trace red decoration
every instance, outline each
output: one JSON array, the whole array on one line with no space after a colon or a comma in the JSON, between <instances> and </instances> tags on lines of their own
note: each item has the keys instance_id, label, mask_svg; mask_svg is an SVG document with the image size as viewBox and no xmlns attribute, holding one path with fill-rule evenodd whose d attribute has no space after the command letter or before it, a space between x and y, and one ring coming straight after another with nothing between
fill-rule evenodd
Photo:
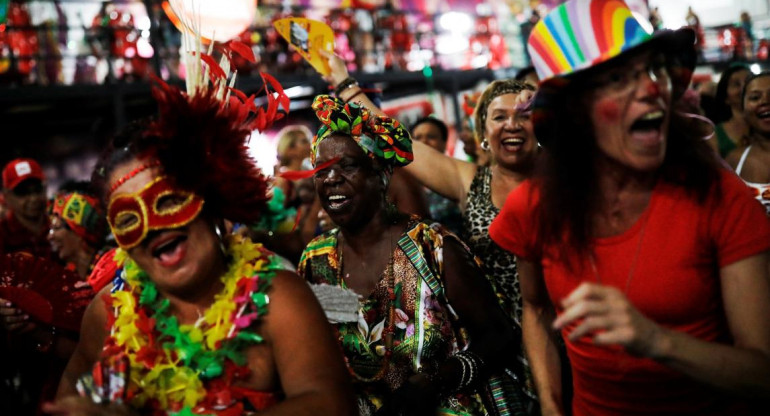
<instances>
[{"instance_id":1,"label":"red decoration","mask_svg":"<svg viewBox=\"0 0 770 416\"><path fill-rule=\"evenodd\" d=\"M138 193L126 194L122 193L114 196L111 201L108 209L107 218L116 240L122 248L129 249L139 244L150 230L176 228L188 224L200 213L204 202L198 195L176 189L167 177L157 177ZM179 201L171 207L167 208L161 208L161 199L167 197L174 197ZM126 216L134 217L135 221L121 221Z\"/></svg>"},{"instance_id":2,"label":"red decoration","mask_svg":"<svg viewBox=\"0 0 770 416\"><path fill-rule=\"evenodd\" d=\"M40 322L73 331L79 331L83 312L93 296L90 286L81 281L77 273L67 270L63 267L50 261L24 253L11 253L0 256L0 297L10 301L18 308Z\"/></svg>"}]
</instances>

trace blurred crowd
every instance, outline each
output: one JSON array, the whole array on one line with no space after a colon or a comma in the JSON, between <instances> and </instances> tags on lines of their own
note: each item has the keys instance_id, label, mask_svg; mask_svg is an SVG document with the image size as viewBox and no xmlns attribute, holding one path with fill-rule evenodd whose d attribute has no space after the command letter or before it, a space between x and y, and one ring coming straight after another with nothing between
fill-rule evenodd
<instances>
[{"instance_id":1,"label":"blurred crowd","mask_svg":"<svg viewBox=\"0 0 770 416\"><path fill-rule=\"evenodd\" d=\"M9 414L118 415L266 414L403 415L763 415L770 404L770 111L770 74L736 62L712 80L693 78L694 66L702 59L700 21L690 8L687 28L665 30L652 12L653 33L619 0L568 0L534 23L527 44L533 64L510 79L498 79L465 97L459 132L433 114L406 125L383 111L375 94L359 85L342 55L321 51L331 70L322 76L333 92L314 97L312 126L291 119L286 92L266 79L268 105L259 108L233 87L229 65L217 68L198 51L183 58L189 73L185 92L158 79L153 90L159 113L115 132L88 181L68 182L52 192L35 158L15 158L3 167L0 230L0 328L3 335L0 395ZM274 171L261 173L246 150L249 137L285 116L290 122L279 133ZM446 153L451 134L464 146L465 160ZM233 44L222 46L223 62L245 58Z\"/></svg>"}]
</instances>

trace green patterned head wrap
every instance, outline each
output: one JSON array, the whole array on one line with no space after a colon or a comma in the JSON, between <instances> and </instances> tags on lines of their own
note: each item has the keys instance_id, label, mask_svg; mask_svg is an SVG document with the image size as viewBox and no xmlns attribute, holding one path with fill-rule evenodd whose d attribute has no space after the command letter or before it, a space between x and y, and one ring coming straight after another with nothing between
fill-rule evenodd
<instances>
[{"instance_id":1,"label":"green patterned head wrap","mask_svg":"<svg viewBox=\"0 0 770 416\"><path fill-rule=\"evenodd\" d=\"M355 103L347 103L328 95L318 95L311 106L322 125L313 139L311 161L315 164L319 143L334 133L350 135L369 157L379 159L390 171L394 167L406 166L413 160L412 145L412 139L407 129L397 120L387 117L374 114L364 107Z\"/></svg>"}]
</instances>

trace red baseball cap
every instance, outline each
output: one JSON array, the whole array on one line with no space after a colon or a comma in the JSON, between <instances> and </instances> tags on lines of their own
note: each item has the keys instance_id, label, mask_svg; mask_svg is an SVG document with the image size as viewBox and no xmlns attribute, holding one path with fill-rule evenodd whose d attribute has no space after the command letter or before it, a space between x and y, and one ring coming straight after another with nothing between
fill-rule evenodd
<instances>
[{"instance_id":1,"label":"red baseball cap","mask_svg":"<svg viewBox=\"0 0 770 416\"><path fill-rule=\"evenodd\" d=\"M3 187L10 190L14 189L19 184L23 181L29 179L39 179L40 181L44 181L45 177L39 164L31 159L21 158L13 160L6 165L2 173Z\"/></svg>"}]
</instances>

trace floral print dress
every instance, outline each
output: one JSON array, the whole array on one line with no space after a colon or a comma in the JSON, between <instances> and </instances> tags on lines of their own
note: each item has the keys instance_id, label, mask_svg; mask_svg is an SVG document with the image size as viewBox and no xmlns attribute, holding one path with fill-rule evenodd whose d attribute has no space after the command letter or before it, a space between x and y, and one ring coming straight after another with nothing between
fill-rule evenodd
<instances>
[{"instance_id":1,"label":"floral print dress","mask_svg":"<svg viewBox=\"0 0 770 416\"><path fill-rule=\"evenodd\" d=\"M410 376L420 372L433 374L447 358L465 346L464 331L456 329L456 316L446 301L436 296L402 249L397 246L392 254L394 298L393 302L395 323L391 358L386 360L384 333L391 305L388 270L384 271L374 291L360 302L358 322L334 324L356 389L361 415L372 414L382 405L384 396L400 387ZM348 287L340 275L341 265L337 246L339 230L335 229L314 239L305 250L300 261L299 274L311 282ZM455 237L437 224L418 223L407 228L423 243L420 248L437 277L443 275L442 239L448 236ZM456 394L442 400L437 415L489 415L479 394Z\"/></svg>"}]
</instances>

